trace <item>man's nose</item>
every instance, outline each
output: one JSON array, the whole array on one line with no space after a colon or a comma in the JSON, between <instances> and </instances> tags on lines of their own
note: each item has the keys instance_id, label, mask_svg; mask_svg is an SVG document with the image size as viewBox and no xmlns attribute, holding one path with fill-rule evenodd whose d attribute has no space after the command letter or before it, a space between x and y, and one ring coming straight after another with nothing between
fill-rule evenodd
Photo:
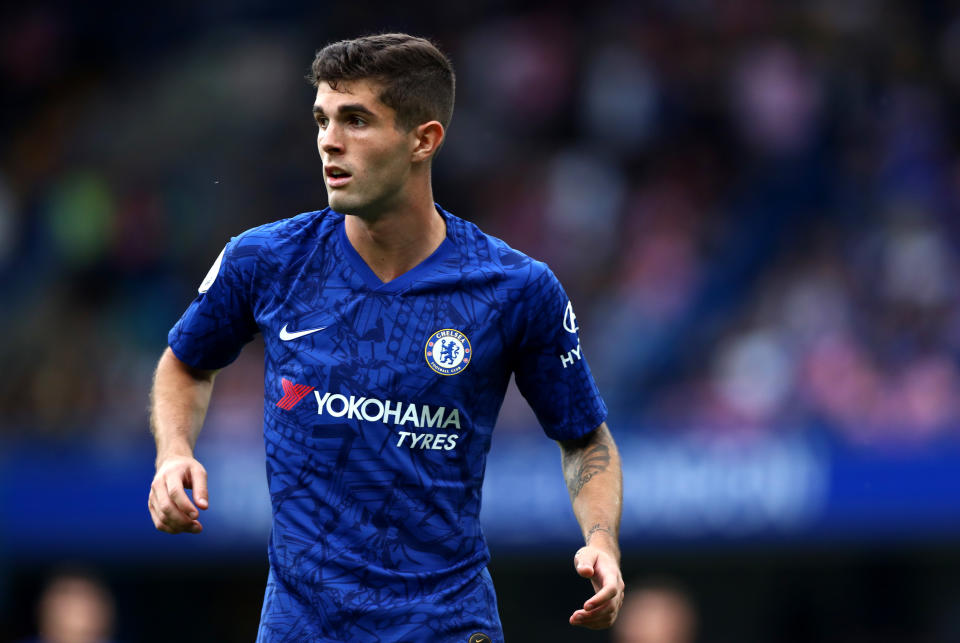
<instances>
[{"instance_id":1,"label":"man's nose","mask_svg":"<svg viewBox=\"0 0 960 643\"><path fill-rule=\"evenodd\" d=\"M326 152L337 152L343 150L343 145L339 129L331 122L326 128L319 131L318 136L318 145L321 151Z\"/></svg>"}]
</instances>

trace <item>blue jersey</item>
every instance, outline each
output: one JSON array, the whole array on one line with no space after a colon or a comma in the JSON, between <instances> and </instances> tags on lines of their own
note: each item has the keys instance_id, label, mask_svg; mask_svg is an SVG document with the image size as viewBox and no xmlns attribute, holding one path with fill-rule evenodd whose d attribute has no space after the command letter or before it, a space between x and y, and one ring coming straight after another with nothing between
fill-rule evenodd
<instances>
[{"instance_id":1,"label":"blue jersey","mask_svg":"<svg viewBox=\"0 0 960 643\"><path fill-rule=\"evenodd\" d=\"M511 373L549 438L564 440L583 436L603 422L607 412L582 354L573 307L550 269L438 207L446 223L446 239L428 259L392 281L382 283L347 240L343 215L328 209L261 226L232 239L201 286L200 293L168 335L170 347L181 361L201 369L227 366L258 331L265 342L264 433L273 518L269 552L271 571L259 631L263 641L467 641L474 632L502 639L493 591L486 569L489 555L478 520L483 475L492 432Z\"/></svg>"}]
</instances>

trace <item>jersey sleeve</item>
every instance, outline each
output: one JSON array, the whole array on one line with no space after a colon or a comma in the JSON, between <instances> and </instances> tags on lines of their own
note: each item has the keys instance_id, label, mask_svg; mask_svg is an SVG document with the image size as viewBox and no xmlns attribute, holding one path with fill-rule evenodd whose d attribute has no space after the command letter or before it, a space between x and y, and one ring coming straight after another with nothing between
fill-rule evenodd
<instances>
[{"instance_id":1,"label":"jersey sleeve","mask_svg":"<svg viewBox=\"0 0 960 643\"><path fill-rule=\"evenodd\" d=\"M197 296L168 334L168 342L175 355L183 362L196 368L213 370L226 366L235 360L244 344L252 340L257 330L257 325L252 312L251 292L252 276L257 248L244 243L242 234L228 243L199 287Z\"/></svg>"},{"instance_id":2,"label":"jersey sleeve","mask_svg":"<svg viewBox=\"0 0 960 643\"><path fill-rule=\"evenodd\" d=\"M534 411L546 435L555 440L567 440L581 437L593 430L605 420L607 412L582 350L576 319L570 301L556 277L544 264L540 264L542 272L528 284L522 304L524 309L520 321L523 330L514 365L515 378L519 389Z\"/></svg>"}]
</instances>

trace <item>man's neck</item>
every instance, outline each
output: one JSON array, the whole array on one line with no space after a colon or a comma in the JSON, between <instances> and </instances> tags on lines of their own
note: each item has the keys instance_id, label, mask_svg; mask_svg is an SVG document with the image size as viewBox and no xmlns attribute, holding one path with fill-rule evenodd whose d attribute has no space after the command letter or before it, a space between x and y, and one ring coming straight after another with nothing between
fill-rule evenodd
<instances>
[{"instance_id":1,"label":"man's neck","mask_svg":"<svg viewBox=\"0 0 960 643\"><path fill-rule=\"evenodd\" d=\"M428 257L440 246L446 235L446 223L433 204L432 196L427 200L423 200L415 206L387 213L375 219L362 218L354 215L347 215L345 219L346 235L352 246L380 280L386 283L409 271Z\"/></svg>"}]
</instances>

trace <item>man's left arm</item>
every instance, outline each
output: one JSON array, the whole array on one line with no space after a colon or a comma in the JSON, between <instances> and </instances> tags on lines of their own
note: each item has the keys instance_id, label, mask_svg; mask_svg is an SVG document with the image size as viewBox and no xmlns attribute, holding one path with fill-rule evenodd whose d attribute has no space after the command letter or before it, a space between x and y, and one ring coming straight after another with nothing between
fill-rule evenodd
<instances>
[{"instance_id":1,"label":"man's left arm","mask_svg":"<svg viewBox=\"0 0 960 643\"><path fill-rule=\"evenodd\" d=\"M602 423L598 428L581 438L559 442L562 453L562 467L575 515L582 529L585 545L577 551L574 560L577 572L592 582L596 593L570 616L570 624L594 629L603 629L611 626L616 619L623 601L624 587L620 569L620 554L618 539L622 500L622 475L619 453L606 423Z\"/></svg>"}]
</instances>

